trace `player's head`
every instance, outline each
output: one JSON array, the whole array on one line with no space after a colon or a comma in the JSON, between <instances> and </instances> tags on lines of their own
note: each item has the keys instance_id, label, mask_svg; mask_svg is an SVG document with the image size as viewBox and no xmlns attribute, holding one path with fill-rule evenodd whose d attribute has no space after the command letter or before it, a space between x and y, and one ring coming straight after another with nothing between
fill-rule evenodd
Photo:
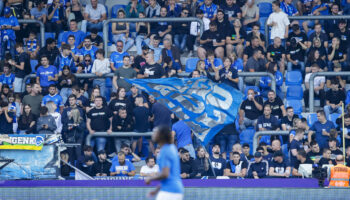
<instances>
[{"instance_id":1,"label":"player's head","mask_svg":"<svg viewBox=\"0 0 350 200\"><path fill-rule=\"evenodd\" d=\"M172 142L172 138L171 131L168 126L162 125L157 127L156 127L153 132L154 132L152 136L152 140L155 142L163 144L171 144Z\"/></svg>"}]
</instances>

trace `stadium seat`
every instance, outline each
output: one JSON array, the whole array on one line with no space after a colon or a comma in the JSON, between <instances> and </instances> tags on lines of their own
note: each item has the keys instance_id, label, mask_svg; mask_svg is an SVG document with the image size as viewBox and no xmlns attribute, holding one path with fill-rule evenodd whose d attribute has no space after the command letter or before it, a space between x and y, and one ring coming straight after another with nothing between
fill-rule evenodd
<instances>
[{"instance_id":1,"label":"stadium seat","mask_svg":"<svg viewBox=\"0 0 350 200\"><path fill-rule=\"evenodd\" d=\"M240 136L239 134L241 144L246 143L251 143L253 142L253 138L255 134L255 129L253 128L248 128L244 130L240 133Z\"/></svg>"},{"instance_id":2,"label":"stadium seat","mask_svg":"<svg viewBox=\"0 0 350 200\"><path fill-rule=\"evenodd\" d=\"M55 36L55 33L53 32L45 32L44 36L45 40L45 46L46 44L46 40L49 38L53 38L54 40Z\"/></svg>"},{"instance_id":3,"label":"stadium seat","mask_svg":"<svg viewBox=\"0 0 350 200\"><path fill-rule=\"evenodd\" d=\"M264 34L265 34L265 22L267 21L268 17L261 17L261 15L259 19L260 27L260 32Z\"/></svg>"},{"instance_id":4,"label":"stadium seat","mask_svg":"<svg viewBox=\"0 0 350 200\"><path fill-rule=\"evenodd\" d=\"M273 12L272 8L272 4L267 2L262 2L258 4L259 10L260 18L263 17L269 17L269 15ZM261 26L264 26L264 24L261 24Z\"/></svg>"},{"instance_id":5,"label":"stadium seat","mask_svg":"<svg viewBox=\"0 0 350 200\"><path fill-rule=\"evenodd\" d=\"M30 60L31 70L32 68L32 73L35 73L36 72L35 68L38 64L38 60Z\"/></svg>"},{"instance_id":6,"label":"stadium seat","mask_svg":"<svg viewBox=\"0 0 350 200\"><path fill-rule=\"evenodd\" d=\"M301 86L299 85L301 85L303 80L302 77L302 73L299 71L288 71L286 75L286 82L285 80L286 86L297 85Z\"/></svg>"},{"instance_id":7,"label":"stadium seat","mask_svg":"<svg viewBox=\"0 0 350 200\"><path fill-rule=\"evenodd\" d=\"M63 42L63 36L65 32L61 32L58 37L57 44L58 47L60 47L62 42Z\"/></svg>"},{"instance_id":8,"label":"stadium seat","mask_svg":"<svg viewBox=\"0 0 350 200\"><path fill-rule=\"evenodd\" d=\"M315 123L318 119L317 118L317 114L315 113L310 113L307 117L307 122L310 127L314 124L314 121Z\"/></svg>"},{"instance_id":9,"label":"stadium seat","mask_svg":"<svg viewBox=\"0 0 350 200\"><path fill-rule=\"evenodd\" d=\"M332 121L334 123L335 127L339 127L338 126L336 123L337 118L339 118L341 114L335 113L330 114L328 117L327 117L329 121Z\"/></svg>"},{"instance_id":10,"label":"stadium seat","mask_svg":"<svg viewBox=\"0 0 350 200\"><path fill-rule=\"evenodd\" d=\"M112 8L111 13L111 18L117 18L117 13L119 9L121 9L125 10L126 6L124 5L117 4L116 6L115 4Z\"/></svg>"},{"instance_id":11,"label":"stadium seat","mask_svg":"<svg viewBox=\"0 0 350 200\"><path fill-rule=\"evenodd\" d=\"M188 58L186 61L186 63L185 72L189 72L190 73L196 69L197 62L199 61L199 58Z\"/></svg>"},{"instance_id":12,"label":"stadium seat","mask_svg":"<svg viewBox=\"0 0 350 200\"><path fill-rule=\"evenodd\" d=\"M302 113L302 101L300 100L294 100L296 99L288 100L287 98L286 107L293 107L294 111L295 114L299 114Z\"/></svg>"},{"instance_id":13,"label":"stadium seat","mask_svg":"<svg viewBox=\"0 0 350 200\"><path fill-rule=\"evenodd\" d=\"M289 100L302 100L303 98L303 88L301 86L293 85L295 86L290 86L287 88L286 99Z\"/></svg>"}]
</instances>

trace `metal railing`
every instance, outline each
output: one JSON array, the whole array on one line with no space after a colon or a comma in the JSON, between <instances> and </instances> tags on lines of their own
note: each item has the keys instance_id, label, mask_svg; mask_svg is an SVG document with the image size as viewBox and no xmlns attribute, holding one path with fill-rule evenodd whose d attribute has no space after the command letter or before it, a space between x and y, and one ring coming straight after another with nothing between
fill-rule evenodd
<instances>
[{"instance_id":1,"label":"metal railing","mask_svg":"<svg viewBox=\"0 0 350 200\"><path fill-rule=\"evenodd\" d=\"M86 145L90 145L92 136L93 137L136 137L145 136L149 137L152 136L152 132L139 133L137 132L114 132L110 133L104 132L97 132L93 134L88 134L85 141Z\"/></svg>"},{"instance_id":2,"label":"metal railing","mask_svg":"<svg viewBox=\"0 0 350 200\"><path fill-rule=\"evenodd\" d=\"M350 74L350 72L346 72L342 71L343 72L322 72L312 73L310 77L309 84L309 112L314 112L314 81L315 77L320 76L349 76Z\"/></svg>"},{"instance_id":3,"label":"metal railing","mask_svg":"<svg viewBox=\"0 0 350 200\"><path fill-rule=\"evenodd\" d=\"M105 20L103 24L103 33L104 47L105 55L108 55L108 41L109 39L108 34L112 34L113 33L109 32L109 23L116 22L131 22L135 23L140 22L190 22L195 21L199 23L200 25L200 34L202 35L204 31L204 24L202 20L198 18L193 17L189 17L183 18L180 17L176 18L125 18L119 19L117 18Z\"/></svg>"},{"instance_id":4,"label":"metal railing","mask_svg":"<svg viewBox=\"0 0 350 200\"><path fill-rule=\"evenodd\" d=\"M44 47L45 45L45 27L43 23L44 22L38 21L40 20L26 19L20 19L18 20L19 24L31 24L29 23L35 24L39 24L40 26L40 33L41 47Z\"/></svg>"},{"instance_id":5,"label":"metal railing","mask_svg":"<svg viewBox=\"0 0 350 200\"><path fill-rule=\"evenodd\" d=\"M289 135L289 131L258 131L260 132L256 132L253 138L253 155L256 151L257 146L258 148L258 140L260 136L271 135L269 136L274 135Z\"/></svg>"}]
</instances>

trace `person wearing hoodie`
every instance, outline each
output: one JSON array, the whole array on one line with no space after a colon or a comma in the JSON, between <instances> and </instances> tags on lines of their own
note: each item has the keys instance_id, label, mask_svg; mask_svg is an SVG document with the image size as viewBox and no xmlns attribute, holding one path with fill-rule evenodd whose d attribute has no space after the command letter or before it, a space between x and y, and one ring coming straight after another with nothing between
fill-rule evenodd
<instances>
[{"instance_id":1,"label":"person wearing hoodie","mask_svg":"<svg viewBox=\"0 0 350 200\"><path fill-rule=\"evenodd\" d=\"M95 176L109 176L110 174L110 169L112 164L106 159L107 157L105 150L100 150L98 153L98 161L92 165L92 175Z\"/></svg>"},{"instance_id":2,"label":"person wearing hoodie","mask_svg":"<svg viewBox=\"0 0 350 200\"><path fill-rule=\"evenodd\" d=\"M37 132L40 134L54 134L57 128L56 124L55 119L54 117L48 114L48 108L44 106L40 108L40 116L37 122Z\"/></svg>"},{"instance_id":3,"label":"person wearing hoodie","mask_svg":"<svg viewBox=\"0 0 350 200\"><path fill-rule=\"evenodd\" d=\"M125 107L121 107L118 111L118 114L113 117L112 124L112 131L115 132L129 132L134 130L133 128L134 124L133 119L131 115L128 115L127 111ZM131 138L129 137L118 137L116 138L115 139L115 147L117 151L118 152L119 152L123 143L127 144L129 147L131 143Z\"/></svg>"},{"instance_id":4,"label":"person wearing hoodie","mask_svg":"<svg viewBox=\"0 0 350 200\"><path fill-rule=\"evenodd\" d=\"M192 178L196 175L194 169L193 160L190 156L190 155L189 151L183 148L180 148L180 160L181 174L181 178L183 179L187 179Z\"/></svg>"},{"instance_id":5,"label":"person wearing hoodie","mask_svg":"<svg viewBox=\"0 0 350 200\"><path fill-rule=\"evenodd\" d=\"M250 164L248 172L248 177L251 178L258 179L266 177L268 173L268 163L265 159L264 161L262 155L260 152L257 152L254 154L255 162Z\"/></svg>"},{"instance_id":6,"label":"person wearing hoodie","mask_svg":"<svg viewBox=\"0 0 350 200\"><path fill-rule=\"evenodd\" d=\"M195 172L195 177L199 177L206 176L208 175L210 171L210 167L209 154L207 153L206 152L204 147L201 146L197 148L197 157L194 161L193 165L194 167L193 171Z\"/></svg>"}]
</instances>

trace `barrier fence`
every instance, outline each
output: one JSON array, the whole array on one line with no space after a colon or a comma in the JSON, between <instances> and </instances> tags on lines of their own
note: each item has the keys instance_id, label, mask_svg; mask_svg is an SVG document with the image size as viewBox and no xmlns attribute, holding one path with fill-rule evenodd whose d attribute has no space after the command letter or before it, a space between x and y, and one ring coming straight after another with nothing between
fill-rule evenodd
<instances>
[{"instance_id":1,"label":"barrier fence","mask_svg":"<svg viewBox=\"0 0 350 200\"><path fill-rule=\"evenodd\" d=\"M44 22L38 21L40 20L26 19L20 19L18 20L19 24L31 24L29 23L35 24L39 24L40 26L40 35L41 47L44 47L45 45L45 27L43 23Z\"/></svg>"}]
</instances>

